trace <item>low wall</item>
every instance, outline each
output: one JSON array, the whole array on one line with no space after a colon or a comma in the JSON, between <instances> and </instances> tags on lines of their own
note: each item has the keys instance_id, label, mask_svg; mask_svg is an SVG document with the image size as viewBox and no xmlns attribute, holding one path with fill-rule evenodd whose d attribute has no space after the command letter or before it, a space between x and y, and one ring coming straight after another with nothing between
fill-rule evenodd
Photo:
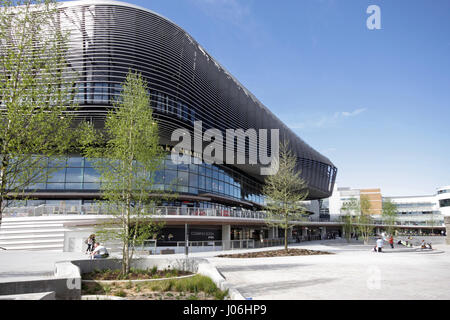
<instances>
[{"instance_id":1,"label":"low wall","mask_svg":"<svg viewBox=\"0 0 450 320\"><path fill-rule=\"evenodd\" d=\"M0 300L55 300L55 292L51 291L53 292L33 293L26 294L6 295L0 296Z\"/></svg>"},{"instance_id":2,"label":"low wall","mask_svg":"<svg viewBox=\"0 0 450 320\"><path fill-rule=\"evenodd\" d=\"M54 277L41 279L25 279L22 281L4 282L0 283L0 299L2 295L6 299L12 299L12 295L43 294L43 293L54 292L53 299L62 300L77 300L81 299L81 275L96 270L101 270L110 269L114 270L121 269L121 260L112 259L80 260L58 262L55 264ZM132 268L141 269L150 269L156 266L160 269L177 269L201 274L210 277L221 290L228 290L232 299L245 299L238 291L231 287L217 270L208 260L199 258L179 259L159 257L133 259L131 266ZM26 296L22 296L24 301Z\"/></svg>"}]
</instances>

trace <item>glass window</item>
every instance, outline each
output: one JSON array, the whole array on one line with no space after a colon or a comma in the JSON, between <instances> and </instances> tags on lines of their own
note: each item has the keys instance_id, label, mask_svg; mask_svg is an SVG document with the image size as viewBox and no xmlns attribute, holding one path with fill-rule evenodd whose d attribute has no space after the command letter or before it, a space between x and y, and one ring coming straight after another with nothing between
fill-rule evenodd
<instances>
[{"instance_id":1,"label":"glass window","mask_svg":"<svg viewBox=\"0 0 450 320\"><path fill-rule=\"evenodd\" d=\"M65 173L66 169L64 168L61 169L55 172L52 172L49 176L47 182L52 183L60 182L64 182L65 180Z\"/></svg>"},{"instance_id":2,"label":"glass window","mask_svg":"<svg viewBox=\"0 0 450 320\"><path fill-rule=\"evenodd\" d=\"M181 171L189 171L189 165L187 164L182 164L184 163L178 165L178 170Z\"/></svg>"},{"instance_id":3,"label":"glass window","mask_svg":"<svg viewBox=\"0 0 450 320\"><path fill-rule=\"evenodd\" d=\"M178 174L178 185L183 186L188 186L189 184L189 173L187 172L179 171Z\"/></svg>"},{"instance_id":4,"label":"glass window","mask_svg":"<svg viewBox=\"0 0 450 320\"><path fill-rule=\"evenodd\" d=\"M212 175L212 171L210 167L206 167L205 169L205 173L207 177L211 177Z\"/></svg>"},{"instance_id":5,"label":"glass window","mask_svg":"<svg viewBox=\"0 0 450 320\"><path fill-rule=\"evenodd\" d=\"M82 184L80 183L66 183L65 185L65 189L68 190L78 190L82 189Z\"/></svg>"},{"instance_id":6,"label":"glass window","mask_svg":"<svg viewBox=\"0 0 450 320\"><path fill-rule=\"evenodd\" d=\"M46 184L44 183L36 183L38 184L29 185L31 186L27 187L27 190L42 190L46 189Z\"/></svg>"},{"instance_id":7,"label":"glass window","mask_svg":"<svg viewBox=\"0 0 450 320\"><path fill-rule=\"evenodd\" d=\"M217 190L221 193L224 193L225 191L224 183L223 181L219 181L218 184L219 190Z\"/></svg>"},{"instance_id":8,"label":"glass window","mask_svg":"<svg viewBox=\"0 0 450 320\"><path fill-rule=\"evenodd\" d=\"M216 180L212 180L212 189L214 192L218 192L219 187L218 186L218 181Z\"/></svg>"},{"instance_id":9,"label":"glass window","mask_svg":"<svg viewBox=\"0 0 450 320\"><path fill-rule=\"evenodd\" d=\"M164 184L168 186L171 185L176 185L177 183L177 171L169 170L165 170Z\"/></svg>"},{"instance_id":10,"label":"glass window","mask_svg":"<svg viewBox=\"0 0 450 320\"><path fill-rule=\"evenodd\" d=\"M219 178L219 172L216 170L214 170L213 173L213 178L216 180L220 179Z\"/></svg>"},{"instance_id":11,"label":"glass window","mask_svg":"<svg viewBox=\"0 0 450 320\"><path fill-rule=\"evenodd\" d=\"M211 191L212 190L211 179L212 178L205 178L205 188L207 191Z\"/></svg>"},{"instance_id":12,"label":"glass window","mask_svg":"<svg viewBox=\"0 0 450 320\"><path fill-rule=\"evenodd\" d=\"M193 173L197 173L198 171L198 165L196 164L190 164L189 167L189 171Z\"/></svg>"},{"instance_id":13,"label":"glass window","mask_svg":"<svg viewBox=\"0 0 450 320\"><path fill-rule=\"evenodd\" d=\"M69 157L68 161L67 162L68 167L82 167L83 165L83 158L79 157Z\"/></svg>"},{"instance_id":14,"label":"glass window","mask_svg":"<svg viewBox=\"0 0 450 320\"><path fill-rule=\"evenodd\" d=\"M189 187L189 193L194 194L198 194L198 189L197 188Z\"/></svg>"},{"instance_id":15,"label":"glass window","mask_svg":"<svg viewBox=\"0 0 450 320\"><path fill-rule=\"evenodd\" d=\"M66 182L82 182L82 168L67 168L66 175Z\"/></svg>"},{"instance_id":16,"label":"glass window","mask_svg":"<svg viewBox=\"0 0 450 320\"><path fill-rule=\"evenodd\" d=\"M173 160L165 160L165 168L168 169L173 170L177 170L177 166L176 164L171 161Z\"/></svg>"},{"instance_id":17,"label":"glass window","mask_svg":"<svg viewBox=\"0 0 450 320\"><path fill-rule=\"evenodd\" d=\"M86 190L100 190L100 184L98 183L84 183L83 185L83 189Z\"/></svg>"},{"instance_id":18,"label":"glass window","mask_svg":"<svg viewBox=\"0 0 450 320\"><path fill-rule=\"evenodd\" d=\"M450 199L444 199L439 201L440 205L440 207L449 207L450 205Z\"/></svg>"},{"instance_id":19,"label":"glass window","mask_svg":"<svg viewBox=\"0 0 450 320\"><path fill-rule=\"evenodd\" d=\"M85 167L94 167L95 161L91 161L87 159L85 159L84 164Z\"/></svg>"},{"instance_id":20,"label":"glass window","mask_svg":"<svg viewBox=\"0 0 450 320\"><path fill-rule=\"evenodd\" d=\"M47 188L45 189L52 190L64 190L64 183L47 183Z\"/></svg>"},{"instance_id":21,"label":"glass window","mask_svg":"<svg viewBox=\"0 0 450 320\"><path fill-rule=\"evenodd\" d=\"M205 169L204 165L200 165L198 166L199 172L200 175L205 175Z\"/></svg>"},{"instance_id":22,"label":"glass window","mask_svg":"<svg viewBox=\"0 0 450 320\"><path fill-rule=\"evenodd\" d=\"M190 187L194 187L197 188L198 186L198 175L191 173L189 175L189 185Z\"/></svg>"},{"instance_id":23,"label":"glass window","mask_svg":"<svg viewBox=\"0 0 450 320\"><path fill-rule=\"evenodd\" d=\"M159 170L154 172L155 176L153 183L156 184L163 184L164 182L164 170Z\"/></svg>"},{"instance_id":24,"label":"glass window","mask_svg":"<svg viewBox=\"0 0 450 320\"><path fill-rule=\"evenodd\" d=\"M54 158L49 158L48 166L51 167L62 167L66 166L66 164L67 158L63 157L62 158L52 157Z\"/></svg>"},{"instance_id":25,"label":"glass window","mask_svg":"<svg viewBox=\"0 0 450 320\"><path fill-rule=\"evenodd\" d=\"M84 182L87 183L98 183L99 181L100 175L95 169L91 168L85 168L84 171Z\"/></svg>"},{"instance_id":26,"label":"glass window","mask_svg":"<svg viewBox=\"0 0 450 320\"><path fill-rule=\"evenodd\" d=\"M203 176L199 176L199 188L201 189L205 189L205 177Z\"/></svg>"}]
</instances>

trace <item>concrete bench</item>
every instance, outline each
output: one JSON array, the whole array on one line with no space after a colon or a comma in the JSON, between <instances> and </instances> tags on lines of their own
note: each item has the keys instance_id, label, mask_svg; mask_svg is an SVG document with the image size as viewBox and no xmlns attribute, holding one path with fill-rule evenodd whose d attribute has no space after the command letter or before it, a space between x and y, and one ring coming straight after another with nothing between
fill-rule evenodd
<instances>
[{"instance_id":1,"label":"concrete bench","mask_svg":"<svg viewBox=\"0 0 450 320\"><path fill-rule=\"evenodd\" d=\"M171 249L163 249L165 250L161 250L161 254L164 255L171 254L175 254L175 250Z\"/></svg>"}]
</instances>

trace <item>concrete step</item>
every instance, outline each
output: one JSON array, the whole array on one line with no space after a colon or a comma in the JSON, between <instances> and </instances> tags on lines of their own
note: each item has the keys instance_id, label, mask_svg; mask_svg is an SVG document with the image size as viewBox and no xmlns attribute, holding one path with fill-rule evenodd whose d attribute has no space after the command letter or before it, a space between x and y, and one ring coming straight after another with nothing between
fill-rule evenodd
<instances>
[{"instance_id":1,"label":"concrete step","mask_svg":"<svg viewBox=\"0 0 450 320\"><path fill-rule=\"evenodd\" d=\"M4 230L6 231L10 230L21 229L25 230L30 229L53 229L56 227L61 227L64 225L61 223L54 223L52 224L20 224L12 225L6 224L8 225L2 225L0 229L0 232Z\"/></svg>"},{"instance_id":2,"label":"concrete step","mask_svg":"<svg viewBox=\"0 0 450 320\"><path fill-rule=\"evenodd\" d=\"M21 246L26 245L34 245L32 246L39 245L45 245L50 244L60 246L61 244L63 245L64 238L61 238L57 239L36 239L20 240L16 240L0 241L0 246L3 247L7 249L13 247Z\"/></svg>"},{"instance_id":3,"label":"concrete step","mask_svg":"<svg viewBox=\"0 0 450 320\"><path fill-rule=\"evenodd\" d=\"M0 242L5 241L10 241L8 240L15 241L19 240L36 239L57 239L64 238L64 233L52 233L50 234L32 234L14 235L4 236L0 235Z\"/></svg>"},{"instance_id":4,"label":"concrete step","mask_svg":"<svg viewBox=\"0 0 450 320\"><path fill-rule=\"evenodd\" d=\"M53 233L62 232L66 231L66 229L61 227L62 228L54 229L43 229L45 230L38 229L22 230L22 229L7 231L1 231L0 229L0 236L18 235L22 235L29 234L29 235L34 234L49 234Z\"/></svg>"},{"instance_id":5,"label":"concrete step","mask_svg":"<svg viewBox=\"0 0 450 320\"><path fill-rule=\"evenodd\" d=\"M36 251L40 250L53 251L59 251L57 252L63 251L63 245L62 243L60 244L56 244L48 245L50 244L40 245L39 244L33 245L29 245L15 246L9 247L11 246L1 246L4 248L8 250L29 250Z\"/></svg>"}]
</instances>

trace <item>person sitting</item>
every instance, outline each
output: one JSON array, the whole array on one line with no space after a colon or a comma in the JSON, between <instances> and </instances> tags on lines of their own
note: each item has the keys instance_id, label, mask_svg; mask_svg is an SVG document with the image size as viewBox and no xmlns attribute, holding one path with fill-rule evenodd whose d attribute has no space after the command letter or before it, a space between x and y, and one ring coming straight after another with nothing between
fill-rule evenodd
<instances>
[{"instance_id":1,"label":"person sitting","mask_svg":"<svg viewBox=\"0 0 450 320\"><path fill-rule=\"evenodd\" d=\"M378 251L378 252L382 252L382 250L384 243L383 239L380 237L379 236L376 242L376 247Z\"/></svg>"},{"instance_id":2,"label":"person sitting","mask_svg":"<svg viewBox=\"0 0 450 320\"><path fill-rule=\"evenodd\" d=\"M99 259L106 258L110 255L109 254L107 250L106 247L102 246L99 242L96 242L94 246L94 249L91 254L91 259Z\"/></svg>"},{"instance_id":3,"label":"person sitting","mask_svg":"<svg viewBox=\"0 0 450 320\"><path fill-rule=\"evenodd\" d=\"M426 244L424 240L422 240L421 247L421 249L427 249L427 248Z\"/></svg>"}]
</instances>

